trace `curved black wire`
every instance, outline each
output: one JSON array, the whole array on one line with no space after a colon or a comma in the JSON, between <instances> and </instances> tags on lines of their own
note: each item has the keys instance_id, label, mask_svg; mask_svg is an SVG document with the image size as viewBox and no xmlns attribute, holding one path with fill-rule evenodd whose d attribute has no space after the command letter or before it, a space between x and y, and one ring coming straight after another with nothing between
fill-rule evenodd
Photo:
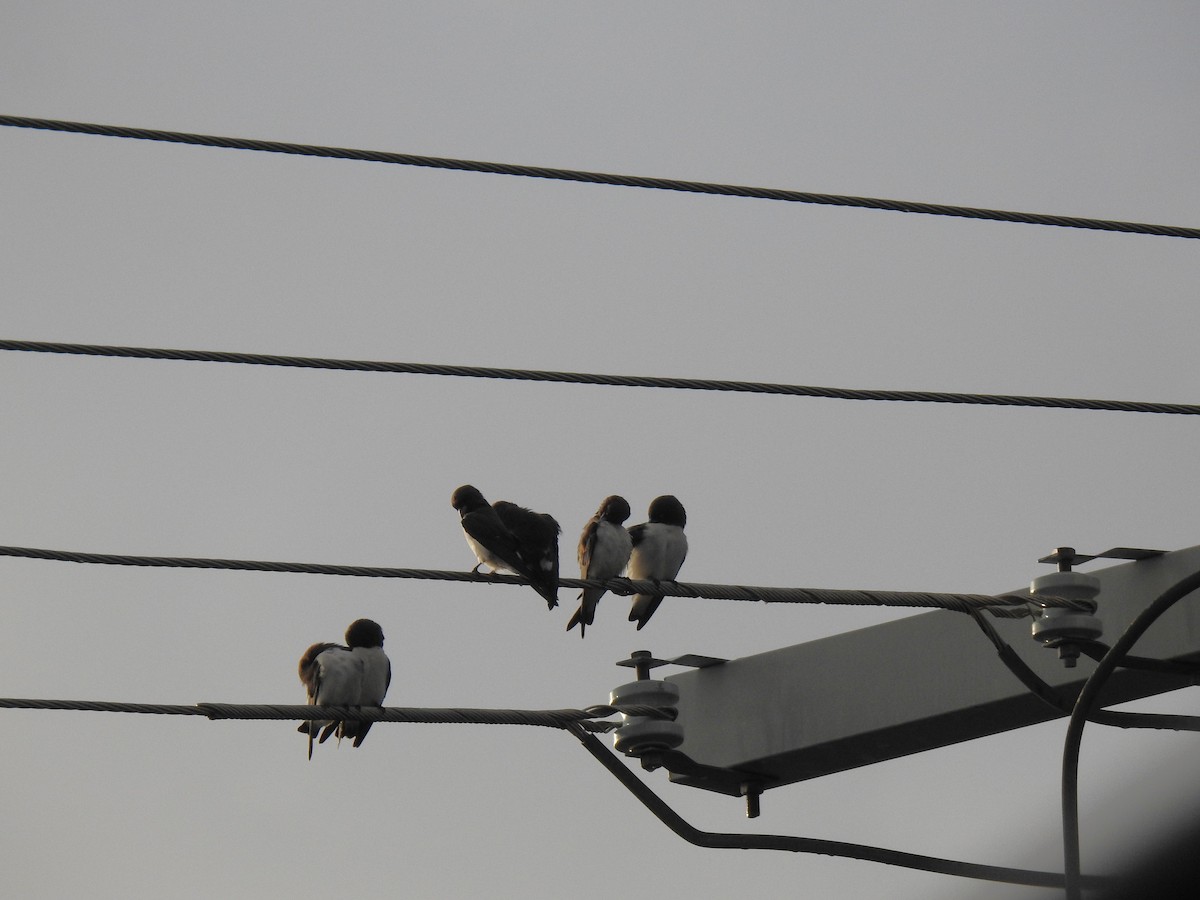
<instances>
[{"instance_id":1,"label":"curved black wire","mask_svg":"<svg viewBox=\"0 0 1200 900\"><path fill-rule=\"evenodd\" d=\"M1200 229L958 206L711 183L488 162L251 139L244 139L150 129L2 115L0 125L15 127L297 155L354 160L618 186L890 211L1173 237L1200 239Z\"/></svg>"},{"instance_id":2,"label":"curved black wire","mask_svg":"<svg viewBox=\"0 0 1200 900\"><path fill-rule=\"evenodd\" d=\"M1200 415L1200 405L1054 397L876 389L856 389L788 384L653 376L637 376L453 365L284 356L223 351L188 350L0 339L0 350L127 358L229 363L319 369L402 374L414 374L542 382L783 395L848 400L892 401L1091 410L1187 415Z\"/></svg>"},{"instance_id":3,"label":"curved black wire","mask_svg":"<svg viewBox=\"0 0 1200 900\"><path fill-rule=\"evenodd\" d=\"M1012 647L1001 637L993 626L975 609L969 613L995 647L1001 660L1032 694L1063 715L1070 715L1074 707L1073 701L1036 674ZM1101 709L1089 713L1088 720L1098 724L1124 728L1150 728L1163 730L1200 731L1200 717L1193 716L1122 712ZM1152 660L1143 660L1145 666L1139 665L1134 667L1187 675L1191 679L1193 674L1186 665L1163 662Z\"/></svg>"},{"instance_id":4,"label":"curved black wire","mask_svg":"<svg viewBox=\"0 0 1200 900\"><path fill-rule=\"evenodd\" d=\"M672 711L634 705L599 705L581 709L530 710L526 709L423 708L396 707L372 708L303 705L202 703L191 705L131 703L125 702L0 698L0 708L195 716L202 716L212 720L303 720L314 716L376 722L540 726L570 731L655 814L681 836L698 846L785 850L841 856L954 875L1023 884L1056 886L1062 883L1058 874L973 864L835 841L764 835L717 834L699 831L688 824L615 758L590 732L598 728L606 731L613 724L593 721L619 713L636 716L649 715L673 718Z\"/></svg>"},{"instance_id":5,"label":"curved black wire","mask_svg":"<svg viewBox=\"0 0 1200 900\"><path fill-rule=\"evenodd\" d=\"M582 728L570 726L564 729L574 734L588 751L661 821L680 837L696 846L717 849L756 849L818 854L879 863L941 874L1015 884L1045 887L1061 887L1064 883L1063 876L1057 873L978 864L838 841L782 835L719 833L701 831L687 822L626 767L604 744ZM1106 883L1105 879L1089 876L1083 880L1089 887L1098 887Z\"/></svg>"},{"instance_id":6,"label":"curved black wire","mask_svg":"<svg viewBox=\"0 0 1200 900\"><path fill-rule=\"evenodd\" d=\"M1176 675L1189 679L1192 684L1200 683L1200 664L1155 659L1130 655L1126 655L1120 664L1121 668L1134 669L1163 674ZM1080 651L1098 663L1111 648L1100 640L1077 642Z\"/></svg>"},{"instance_id":7,"label":"curved black wire","mask_svg":"<svg viewBox=\"0 0 1200 900\"><path fill-rule=\"evenodd\" d=\"M1067 900L1081 900L1079 819L1078 814L1078 771L1080 747L1083 729L1100 692L1110 676L1142 634L1164 613L1176 603L1200 587L1200 572L1195 572L1164 591L1155 601L1138 615L1099 663L1079 694L1070 717L1065 739L1062 769L1062 794L1064 861Z\"/></svg>"}]
</instances>

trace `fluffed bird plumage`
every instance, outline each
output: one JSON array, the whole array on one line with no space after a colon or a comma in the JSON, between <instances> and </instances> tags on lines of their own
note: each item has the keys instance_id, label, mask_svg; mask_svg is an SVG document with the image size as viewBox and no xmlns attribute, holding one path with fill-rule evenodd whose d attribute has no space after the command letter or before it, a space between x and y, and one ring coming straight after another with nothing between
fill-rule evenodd
<instances>
[{"instance_id":1,"label":"fluffed bird plumage","mask_svg":"<svg viewBox=\"0 0 1200 900\"><path fill-rule=\"evenodd\" d=\"M355 707L368 706L381 706L391 681L391 664L383 649L384 637L380 626L370 619L358 619L350 625L345 635L346 646L324 642L311 645L301 657L298 668L299 676L306 689L307 701L310 705ZM370 721L312 720L301 724L297 731L308 734L308 758L312 757L314 739L323 744L331 735L352 739L354 748L360 746L371 727Z\"/></svg>"},{"instance_id":2,"label":"fluffed bird plumage","mask_svg":"<svg viewBox=\"0 0 1200 900\"><path fill-rule=\"evenodd\" d=\"M623 526L631 512L628 502L620 495L611 495L605 499L582 531L577 552L582 580L607 581L622 574L628 564L632 548L632 538ZM566 626L568 631L579 625L581 638L585 636L586 626L593 624L597 603L606 592L606 588L586 588L579 594L580 604Z\"/></svg>"},{"instance_id":3,"label":"fluffed bird plumage","mask_svg":"<svg viewBox=\"0 0 1200 900\"><path fill-rule=\"evenodd\" d=\"M651 502L648 512L648 522L629 527L632 549L628 570L629 578L633 580L674 581L687 555L688 545L685 533L686 513L681 503L673 495L662 495ZM663 600L663 594L638 594L633 597L628 620L637 622L638 631L644 627Z\"/></svg>"}]
</instances>

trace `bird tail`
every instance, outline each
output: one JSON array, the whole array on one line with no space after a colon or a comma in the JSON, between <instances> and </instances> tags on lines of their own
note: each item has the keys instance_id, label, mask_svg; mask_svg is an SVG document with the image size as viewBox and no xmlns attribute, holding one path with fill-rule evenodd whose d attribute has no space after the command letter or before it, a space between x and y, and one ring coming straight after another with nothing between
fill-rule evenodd
<instances>
[{"instance_id":1,"label":"bird tail","mask_svg":"<svg viewBox=\"0 0 1200 900\"><path fill-rule=\"evenodd\" d=\"M637 630L641 630L649 620L664 599L664 595L644 595L640 594L635 596L629 613L628 621L637 621Z\"/></svg>"},{"instance_id":2,"label":"bird tail","mask_svg":"<svg viewBox=\"0 0 1200 900\"><path fill-rule=\"evenodd\" d=\"M558 581L557 572L553 573L544 572L535 567L528 565L518 554L510 561L506 559L504 566L515 574L528 579L532 588L547 601L548 609L554 609L558 604Z\"/></svg>"},{"instance_id":3,"label":"bird tail","mask_svg":"<svg viewBox=\"0 0 1200 900\"><path fill-rule=\"evenodd\" d=\"M574 612L568 622L566 628L569 631L579 624L581 633L581 638L585 636L586 624L582 616L583 611L582 606Z\"/></svg>"},{"instance_id":4,"label":"bird tail","mask_svg":"<svg viewBox=\"0 0 1200 900\"><path fill-rule=\"evenodd\" d=\"M318 739L318 743L323 743L332 735L336 732L339 742L343 735L344 722L336 720L327 723L316 723L325 725Z\"/></svg>"},{"instance_id":5,"label":"bird tail","mask_svg":"<svg viewBox=\"0 0 1200 900\"><path fill-rule=\"evenodd\" d=\"M308 735L308 759L311 760L313 751L314 738L318 732L325 723L317 721L310 721L301 722L296 731Z\"/></svg>"},{"instance_id":6,"label":"bird tail","mask_svg":"<svg viewBox=\"0 0 1200 900\"><path fill-rule=\"evenodd\" d=\"M585 637L586 626L593 623L595 612L600 595L592 591L584 590L579 594L580 604L578 608L573 614L565 629L570 631L577 623L580 627L581 638Z\"/></svg>"},{"instance_id":7,"label":"bird tail","mask_svg":"<svg viewBox=\"0 0 1200 900\"><path fill-rule=\"evenodd\" d=\"M548 609L553 609L558 606L557 588L557 579L549 580L544 580L531 578L535 590L547 601Z\"/></svg>"},{"instance_id":8,"label":"bird tail","mask_svg":"<svg viewBox=\"0 0 1200 900\"><path fill-rule=\"evenodd\" d=\"M353 739L352 746L357 747L361 744L371 726L372 722L348 722L337 720L314 720L301 723L297 731L308 735L308 757L311 761L314 743L324 743L327 739L336 734L339 741L344 738Z\"/></svg>"}]
</instances>

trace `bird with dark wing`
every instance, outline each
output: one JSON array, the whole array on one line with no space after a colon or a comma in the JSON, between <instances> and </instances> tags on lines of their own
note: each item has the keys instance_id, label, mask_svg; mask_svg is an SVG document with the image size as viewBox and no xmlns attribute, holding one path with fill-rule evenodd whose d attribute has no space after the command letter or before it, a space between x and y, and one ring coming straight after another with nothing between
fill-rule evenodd
<instances>
[{"instance_id":1,"label":"bird with dark wing","mask_svg":"<svg viewBox=\"0 0 1200 900\"><path fill-rule=\"evenodd\" d=\"M497 501L492 504L494 511L518 540L518 553L528 570L525 574L533 583L533 587L547 602L548 608L552 609L558 605L557 595L559 575L559 537L561 529L557 521L548 514L535 512L508 501Z\"/></svg>"},{"instance_id":2,"label":"bird with dark wing","mask_svg":"<svg viewBox=\"0 0 1200 900\"><path fill-rule=\"evenodd\" d=\"M471 485L462 485L452 493L451 504L460 514L463 533L478 562L472 571L478 571L480 566L486 566L493 572L503 569L529 579L535 590L546 599L550 609L557 605L557 585L559 573L558 546L559 525L551 516L534 512L507 501L498 501L490 506L479 490Z\"/></svg>"},{"instance_id":3,"label":"bird with dark wing","mask_svg":"<svg viewBox=\"0 0 1200 900\"><path fill-rule=\"evenodd\" d=\"M478 489L471 485L462 485L453 492L450 505L460 513L461 525L467 542L478 561L472 571L477 572L481 566L487 566L493 573L502 569L516 574L525 575L525 565L519 554L518 540L503 522Z\"/></svg>"},{"instance_id":4,"label":"bird with dark wing","mask_svg":"<svg viewBox=\"0 0 1200 900\"><path fill-rule=\"evenodd\" d=\"M628 502L622 496L612 495L605 499L582 530L577 553L582 580L607 581L622 574L628 564L632 548L632 538L623 526L631 512ZM597 604L607 590L603 588L585 588L579 595L580 605L567 624L567 631L579 624L581 637L585 637L586 625L592 625Z\"/></svg>"}]
</instances>

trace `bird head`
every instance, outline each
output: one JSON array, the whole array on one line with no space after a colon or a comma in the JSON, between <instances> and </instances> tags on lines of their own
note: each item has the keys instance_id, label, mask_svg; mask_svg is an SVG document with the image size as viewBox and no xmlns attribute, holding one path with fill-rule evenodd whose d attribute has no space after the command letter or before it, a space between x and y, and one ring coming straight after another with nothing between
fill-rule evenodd
<instances>
[{"instance_id":1,"label":"bird head","mask_svg":"<svg viewBox=\"0 0 1200 900\"><path fill-rule=\"evenodd\" d=\"M686 513L683 506L677 498L672 495L663 495L654 499L649 508L649 521L684 527L686 523Z\"/></svg>"},{"instance_id":2,"label":"bird head","mask_svg":"<svg viewBox=\"0 0 1200 900\"><path fill-rule=\"evenodd\" d=\"M604 500L600 508L600 517L613 524L620 525L631 516L631 509L627 501L620 495L611 495Z\"/></svg>"},{"instance_id":3,"label":"bird head","mask_svg":"<svg viewBox=\"0 0 1200 900\"><path fill-rule=\"evenodd\" d=\"M472 485L468 484L458 487L452 494L451 503L452 507L462 513L469 512L487 506L487 502L479 490Z\"/></svg>"},{"instance_id":4,"label":"bird head","mask_svg":"<svg viewBox=\"0 0 1200 900\"><path fill-rule=\"evenodd\" d=\"M351 624L347 630L345 636L347 646L352 648L359 647L365 648L382 647L384 643L384 636L380 625L369 619L358 619Z\"/></svg>"}]
</instances>

